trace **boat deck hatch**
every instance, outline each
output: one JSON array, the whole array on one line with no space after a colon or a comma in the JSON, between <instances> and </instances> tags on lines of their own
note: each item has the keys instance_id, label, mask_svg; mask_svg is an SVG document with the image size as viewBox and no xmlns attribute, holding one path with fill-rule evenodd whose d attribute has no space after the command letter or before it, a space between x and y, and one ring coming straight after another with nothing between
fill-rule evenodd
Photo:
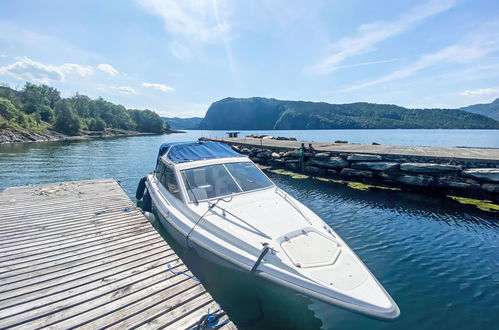
<instances>
[{"instance_id":1,"label":"boat deck hatch","mask_svg":"<svg viewBox=\"0 0 499 330\"><path fill-rule=\"evenodd\" d=\"M339 245L335 242L315 232L306 232L308 233L301 234L283 242L281 246L294 265L301 268L331 265L336 261L341 250Z\"/></svg>"}]
</instances>

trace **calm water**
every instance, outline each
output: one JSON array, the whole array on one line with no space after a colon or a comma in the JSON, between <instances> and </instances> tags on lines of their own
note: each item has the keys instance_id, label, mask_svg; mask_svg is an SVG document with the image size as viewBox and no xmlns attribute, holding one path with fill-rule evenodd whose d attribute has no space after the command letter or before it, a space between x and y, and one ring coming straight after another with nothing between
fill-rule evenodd
<instances>
[{"instance_id":1,"label":"calm water","mask_svg":"<svg viewBox=\"0 0 499 330\"><path fill-rule=\"evenodd\" d=\"M492 329L499 324L499 220L496 214L482 212L446 198L437 198L419 194L388 191L361 191L342 186L310 179L298 180L285 176L269 174L276 184L303 202L333 227L363 260L400 306L402 316L394 323L385 323L347 312L328 308L302 299L244 274L236 274L228 270L197 263L197 270L216 299L230 314L232 319L246 324L258 319L253 328L262 328L266 326L306 328L320 327L328 329ZM219 136L225 132L190 131L186 134L124 138L70 142L38 143L4 146L0 146L0 190L8 186L60 181L111 177L120 180L129 195L133 197L138 180L153 168L158 146L163 142L179 140L193 140L202 135ZM295 132L280 131L273 134L317 141L347 140L351 142L369 142L426 145L460 145L498 147L497 131L445 131L397 130L386 133L375 131L302 131Z\"/></svg>"}]
</instances>

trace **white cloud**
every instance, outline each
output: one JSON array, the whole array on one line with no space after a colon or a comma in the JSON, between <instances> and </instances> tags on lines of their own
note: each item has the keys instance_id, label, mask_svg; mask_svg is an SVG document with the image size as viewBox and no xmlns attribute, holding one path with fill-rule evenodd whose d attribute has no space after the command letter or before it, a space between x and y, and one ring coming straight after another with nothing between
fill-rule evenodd
<instances>
[{"instance_id":1,"label":"white cloud","mask_svg":"<svg viewBox=\"0 0 499 330\"><path fill-rule=\"evenodd\" d=\"M230 29L226 19L221 19L218 23L215 16L217 13L219 5L218 1L190 0L177 1L173 0L137 0L145 9L152 13L161 17L168 32L187 37L192 37L203 42L214 43L223 42L228 36ZM222 17L225 17L225 12Z\"/></svg>"},{"instance_id":2,"label":"white cloud","mask_svg":"<svg viewBox=\"0 0 499 330\"><path fill-rule=\"evenodd\" d=\"M315 74L326 74L338 69L337 64L350 57L360 55L372 51L377 44L391 37L401 34L427 18L452 8L455 4L455 0L432 0L414 8L407 13L401 16L398 20L391 22L379 22L362 25L358 29L358 35L355 37L347 37L340 40L331 47L335 53L325 58L317 64L305 69L307 72Z\"/></svg>"},{"instance_id":3,"label":"white cloud","mask_svg":"<svg viewBox=\"0 0 499 330\"><path fill-rule=\"evenodd\" d=\"M176 41L170 43L170 50L173 55L178 58L183 60L192 58L193 57L192 52L192 50L188 47Z\"/></svg>"},{"instance_id":4,"label":"white cloud","mask_svg":"<svg viewBox=\"0 0 499 330\"><path fill-rule=\"evenodd\" d=\"M66 63L58 67L64 74L72 74L74 73L79 75L83 77L94 73L94 69L92 66L88 65L82 65L70 63Z\"/></svg>"},{"instance_id":5,"label":"white cloud","mask_svg":"<svg viewBox=\"0 0 499 330\"><path fill-rule=\"evenodd\" d=\"M481 59L494 52L499 51L499 33L496 29L492 29L484 34L474 33L471 38L467 38L463 42L449 46L431 54L422 55L418 60L410 64L406 64L403 68L378 78L355 85L342 90L346 92L363 88L404 78L411 76L424 69L441 64L467 64L477 60ZM483 27L490 28L491 26L487 24Z\"/></svg>"},{"instance_id":6,"label":"white cloud","mask_svg":"<svg viewBox=\"0 0 499 330\"><path fill-rule=\"evenodd\" d=\"M147 88L150 88L158 90L165 92L169 92L174 91L174 88L170 86L164 85L166 84L152 83L147 83L145 82L141 85Z\"/></svg>"},{"instance_id":7,"label":"white cloud","mask_svg":"<svg viewBox=\"0 0 499 330\"><path fill-rule=\"evenodd\" d=\"M0 67L0 75L6 75L19 80L32 81L47 83L51 81L64 81L67 75L78 75L82 77L93 74L95 69L89 65L83 65L71 63L65 63L59 66L46 64L32 60L27 57L21 57L15 62L2 67Z\"/></svg>"},{"instance_id":8,"label":"white cloud","mask_svg":"<svg viewBox=\"0 0 499 330\"><path fill-rule=\"evenodd\" d=\"M114 67L109 64L98 64L97 67L100 70L112 76L114 76L118 74L119 73Z\"/></svg>"},{"instance_id":9,"label":"white cloud","mask_svg":"<svg viewBox=\"0 0 499 330\"><path fill-rule=\"evenodd\" d=\"M336 66L332 67L331 69L332 71L349 68L378 64L390 63L395 62L401 60L398 58L393 59L381 60L376 61L372 61L357 63L348 65Z\"/></svg>"},{"instance_id":10,"label":"white cloud","mask_svg":"<svg viewBox=\"0 0 499 330\"><path fill-rule=\"evenodd\" d=\"M495 94L499 94L499 88L484 88L482 89L466 90L460 93L460 95L465 96L479 96Z\"/></svg>"},{"instance_id":11,"label":"white cloud","mask_svg":"<svg viewBox=\"0 0 499 330\"><path fill-rule=\"evenodd\" d=\"M115 90L123 94L131 95L133 94L137 94L136 90L134 88L127 86L111 86L111 89Z\"/></svg>"}]
</instances>

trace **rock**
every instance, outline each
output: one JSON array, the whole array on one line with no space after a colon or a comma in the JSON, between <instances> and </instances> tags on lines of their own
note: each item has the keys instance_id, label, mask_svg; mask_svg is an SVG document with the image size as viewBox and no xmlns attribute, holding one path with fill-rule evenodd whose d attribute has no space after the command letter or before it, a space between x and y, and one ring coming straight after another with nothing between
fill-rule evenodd
<instances>
[{"instance_id":1,"label":"rock","mask_svg":"<svg viewBox=\"0 0 499 330\"><path fill-rule=\"evenodd\" d=\"M264 163L265 161L265 159L257 157L249 157L253 162L258 163Z\"/></svg>"},{"instance_id":2,"label":"rock","mask_svg":"<svg viewBox=\"0 0 499 330\"><path fill-rule=\"evenodd\" d=\"M299 151L294 150L293 151L289 151L284 153L283 156L284 157L288 157L299 158L300 156L298 152Z\"/></svg>"},{"instance_id":3,"label":"rock","mask_svg":"<svg viewBox=\"0 0 499 330\"><path fill-rule=\"evenodd\" d=\"M435 184L440 187L450 188L465 189L480 189L480 185L479 183L472 179L460 177L450 176L443 176L445 177L440 177L436 178L436 180Z\"/></svg>"},{"instance_id":4,"label":"rock","mask_svg":"<svg viewBox=\"0 0 499 330\"><path fill-rule=\"evenodd\" d=\"M279 153L275 152L274 151L271 155L271 157L275 159L276 158L280 158L281 156Z\"/></svg>"},{"instance_id":5,"label":"rock","mask_svg":"<svg viewBox=\"0 0 499 330\"><path fill-rule=\"evenodd\" d=\"M244 154L249 154L250 153L250 149L246 148L243 148L239 151Z\"/></svg>"},{"instance_id":6,"label":"rock","mask_svg":"<svg viewBox=\"0 0 499 330\"><path fill-rule=\"evenodd\" d=\"M327 169L327 173L328 175L332 175L334 176L338 175L338 171L333 169Z\"/></svg>"},{"instance_id":7,"label":"rock","mask_svg":"<svg viewBox=\"0 0 499 330\"><path fill-rule=\"evenodd\" d=\"M250 134L252 135L248 135L247 137L252 138L262 139L263 138L271 138L271 136L267 135L262 135L254 134Z\"/></svg>"},{"instance_id":8,"label":"rock","mask_svg":"<svg viewBox=\"0 0 499 330\"><path fill-rule=\"evenodd\" d=\"M313 165L318 166L324 168L342 168L347 167L349 166L349 162L344 159L340 157L330 157L323 160L313 159L307 162L308 165Z\"/></svg>"},{"instance_id":9,"label":"rock","mask_svg":"<svg viewBox=\"0 0 499 330\"><path fill-rule=\"evenodd\" d=\"M286 162L285 164L285 168L286 167L293 170L297 170L299 167L298 163L290 163Z\"/></svg>"},{"instance_id":10,"label":"rock","mask_svg":"<svg viewBox=\"0 0 499 330\"><path fill-rule=\"evenodd\" d=\"M282 158L275 158L271 160L275 162L275 163L279 163L283 164L286 163L286 160Z\"/></svg>"},{"instance_id":11,"label":"rock","mask_svg":"<svg viewBox=\"0 0 499 330\"><path fill-rule=\"evenodd\" d=\"M250 156L248 157L256 157L256 155L260 152L257 149L253 148L254 149L250 149L250 151L248 155Z\"/></svg>"},{"instance_id":12,"label":"rock","mask_svg":"<svg viewBox=\"0 0 499 330\"><path fill-rule=\"evenodd\" d=\"M484 183L481 185L482 189L483 189L489 192L495 193L499 193L499 184L493 183Z\"/></svg>"},{"instance_id":13,"label":"rock","mask_svg":"<svg viewBox=\"0 0 499 330\"><path fill-rule=\"evenodd\" d=\"M379 155L369 154L351 154L353 155L349 155L347 158L348 161L381 161L382 159L383 158Z\"/></svg>"},{"instance_id":14,"label":"rock","mask_svg":"<svg viewBox=\"0 0 499 330\"><path fill-rule=\"evenodd\" d=\"M379 175L383 178L402 183L409 185L420 186L426 187L432 185L433 181L434 180L432 176L422 175L400 175L402 176L388 174L386 173L380 173Z\"/></svg>"},{"instance_id":15,"label":"rock","mask_svg":"<svg viewBox=\"0 0 499 330\"><path fill-rule=\"evenodd\" d=\"M288 164L293 163L297 163L295 164L299 163L299 160L297 159L289 159L285 160L285 163Z\"/></svg>"},{"instance_id":16,"label":"rock","mask_svg":"<svg viewBox=\"0 0 499 330\"><path fill-rule=\"evenodd\" d=\"M27 132L13 129L0 129L0 144L9 143L31 142L40 141L52 141L63 140L69 137L65 135L54 131L48 130L42 133L31 132Z\"/></svg>"},{"instance_id":17,"label":"rock","mask_svg":"<svg viewBox=\"0 0 499 330\"><path fill-rule=\"evenodd\" d=\"M475 169L469 169L462 171L463 175L470 177L492 182L499 182L499 169L495 168L477 168Z\"/></svg>"},{"instance_id":18,"label":"rock","mask_svg":"<svg viewBox=\"0 0 499 330\"><path fill-rule=\"evenodd\" d=\"M314 166L306 166L305 169L306 172L314 176L325 176L326 172L326 170L325 169Z\"/></svg>"},{"instance_id":19,"label":"rock","mask_svg":"<svg viewBox=\"0 0 499 330\"><path fill-rule=\"evenodd\" d=\"M314 158L320 160L324 160L328 158L329 158L330 154L331 153L323 152L319 152L321 153L316 153L314 156Z\"/></svg>"},{"instance_id":20,"label":"rock","mask_svg":"<svg viewBox=\"0 0 499 330\"><path fill-rule=\"evenodd\" d=\"M295 138L279 137L276 137L273 139L278 140L284 140L293 141L297 141L297 139Z\"/></svg>"},{"instance_id":21,"label":"rock","mask_svg":"<svg viewBox=\"0 0 499 330\"><path fill-rule=\"evenodd\" d=\"M373 170L378 171L390 171L397 170L399 166L399 164L394 162L380 162L374 161L376 162L356 162L352 163L351 167L357 169Z\"/></svg>"},{"instance_id":22,"label":"rock","mask_svg":"<svg viewBox=\"0 0 499 330\"><path fill-rule=\"evenodd\" d=\"M348 168L343 168L340 173L340 176L349 177L358 177L371 178L374 176L373 172L365 170L360 170Z\"/></svg>"},{"instance_id":23,"label":"rock","mask_svg":"<svg viewBox=\"0 0 499 330\"><path fill-rule=\"evenodd\" d=\"M400 169L407 172L426 173L443 173L461 171L463 166L457 165L435 164L433 163L400 163Z\"/></svg>"},{"instance_id":24,"label":"rock","mask_svg":"<svg viewBox=\"0 0 499 330\"><path fill-rule=\"evenodd\" d=\"M265 152L261 152L256 155L256 157L261 158L262 158L266 159L271 158L271 153L268 151L263 151Z\"/></svg>"}]
</instances>

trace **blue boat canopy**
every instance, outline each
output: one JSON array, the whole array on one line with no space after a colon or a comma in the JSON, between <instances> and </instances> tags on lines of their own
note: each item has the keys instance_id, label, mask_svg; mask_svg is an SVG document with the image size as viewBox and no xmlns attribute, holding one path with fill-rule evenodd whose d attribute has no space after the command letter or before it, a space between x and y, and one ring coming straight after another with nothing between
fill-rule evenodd
<instances>
[{"instance_id":1,"label":"blue boat canopy","mask_svg":"<svg viewBox=\"0 0 499 330\"><path fill-rule=\"evenodd\" d=\"M156 165L158 164L161 157L168 151L167 158L176 163L181 163L200 160L217 158L238 157L244 157L244 156L236 152L229 146L225 144L217 142L203 142L187 142L165 143L160 146Z\"/></svg>"}]
</instances>

